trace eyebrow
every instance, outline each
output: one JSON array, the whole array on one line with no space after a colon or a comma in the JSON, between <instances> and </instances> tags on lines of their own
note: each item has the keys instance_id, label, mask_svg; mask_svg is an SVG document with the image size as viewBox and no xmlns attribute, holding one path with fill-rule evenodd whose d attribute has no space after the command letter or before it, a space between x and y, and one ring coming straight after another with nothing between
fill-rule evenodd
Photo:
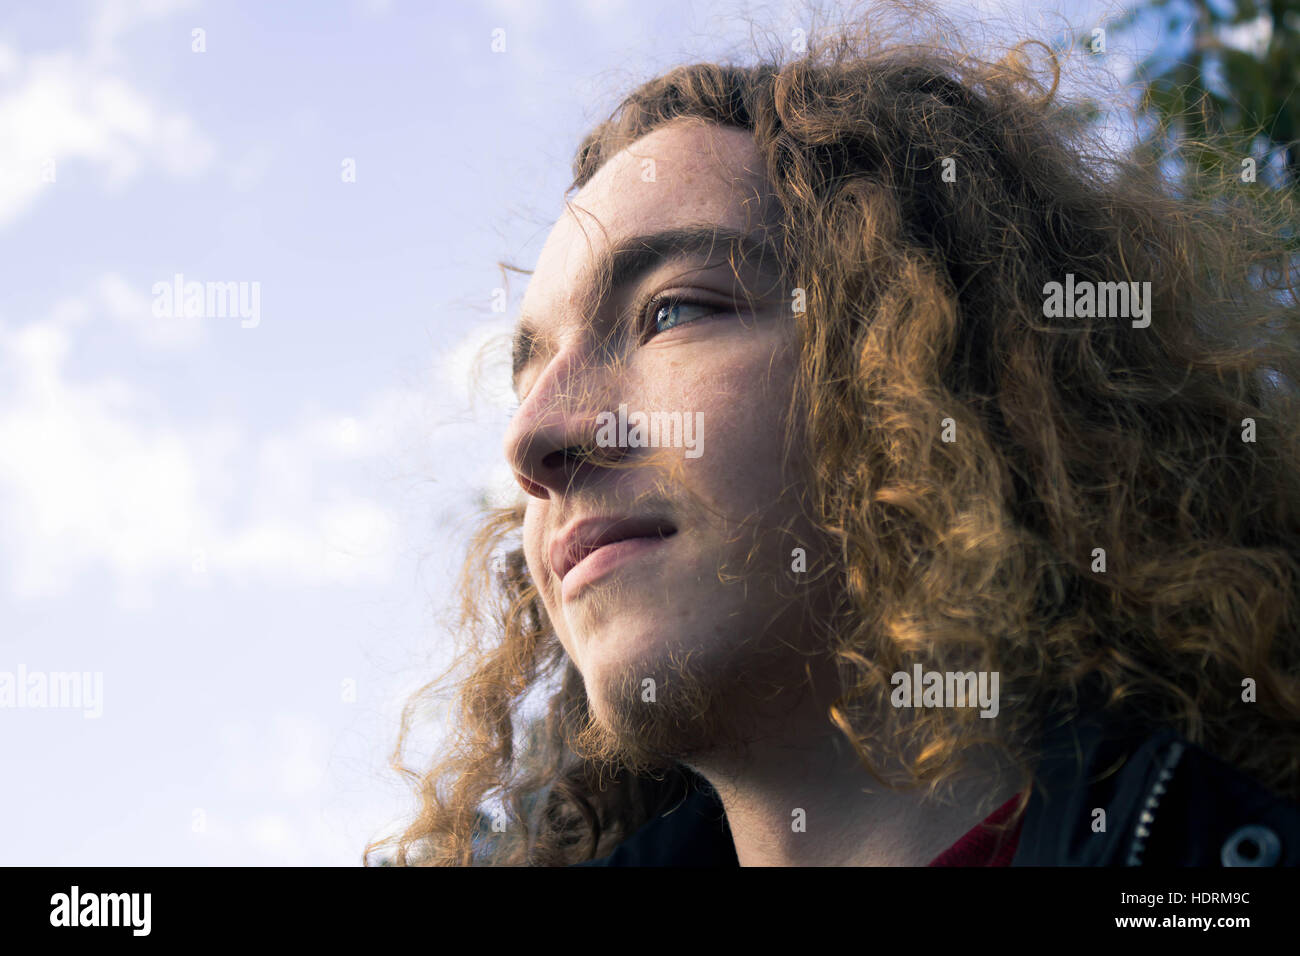
<instances>
[{"instance_id":1,"label":"eyebrow","mask_svg":"<svg viewBox=\"0 0 1300 956\"><path fill-rule=\"evenodd\" d=\"M760 264L776 262L776 247L763 231L747 232L721 227L713 223L691 224L624 239L598 255L593 272L597 280L588 294L589 299L597 300L632 282L662 263L672 259L702 257L719 248L735 254L743 261L755 261ZM536 322L524 314L517 325L512 346L512 385L517 393L519 376L531 360L536 350L540 332Z\"/></svg>"}]
</instances>

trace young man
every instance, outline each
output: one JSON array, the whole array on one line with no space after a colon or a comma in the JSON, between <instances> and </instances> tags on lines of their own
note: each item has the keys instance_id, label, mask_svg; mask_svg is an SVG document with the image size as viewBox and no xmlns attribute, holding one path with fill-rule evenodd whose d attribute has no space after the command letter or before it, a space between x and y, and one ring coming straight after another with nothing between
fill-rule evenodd
<instances>
[{"instance_id":1,"label":"young man","mask_svg":"<svg viewBox=\"0 0 1300 956\"><path fill-rule=\"evenodd\" d=\"M514 356L518 407L504 446L526 500L490 518L476 542L464 583L466 656L453 750L420 777L423 812L397 841L397 862L653 865L1295 865L1300 856L1300 647L1294 622L1300 566L1300 450L1288 405L1300 367L1295 296L1266 286L1284 248L1266 214L1243 212L1246 193L1223 205L1175 198L1154 172L1120 162L1104 174L1071 137L1073 130L1019 71L938 53L843 46L782 65L680 68L641 87L577 151L573 199L547 239L522 303Z\"/></svg>"}]
</instances>

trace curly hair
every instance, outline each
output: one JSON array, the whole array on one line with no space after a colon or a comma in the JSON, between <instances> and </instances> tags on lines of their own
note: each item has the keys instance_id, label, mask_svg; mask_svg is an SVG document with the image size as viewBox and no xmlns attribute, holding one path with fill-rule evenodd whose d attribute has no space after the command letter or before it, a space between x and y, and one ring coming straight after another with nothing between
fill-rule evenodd
<instances>
[{"instance_id":1,"label":"curly hair","mask_svg":"<svg viewBox=\"0 0 1300 956\"><path fill-rule=\"evenodd\" d=\"M1300 448L1292 415L1300 356L1290 242L1292 193L1243 183L1227 163L1170 177L1154 156L1106 149L1076 106L1054 99L1060 68L1050 59L1051 88L1030 69L1025 44L997 63L961 53L948 43L885 42L877 32L843 28L798 56L775 55L756 65L697 64L676 68L638 87L577 148L571 189L580 189L613 154L666 123L685 118L751 132L780 209L784 260L807 305L795 314L800 363L789 407L804 417L809 484L806 507L834 547L839 606L829 634L843 692L825 716L883 781L886 767L904 768L888 786L936 788L957 775L972 744L996 746L1031 782L1037 732L1056 716L1108 709L1179 732L1284 795L1300 798L1300 643L1295 626L1300 525ZM648 774L585 760L574 747L589 714L583 680L552 630L518 543L524 505L486 513L463 570L453 738L430 769L405 767L403 746L419 708L450 680L451 670L408 702L393 764L415 784L421 809L405 831L366 848L395 865L567 864L600 856L683 796L693 772L683 766ZM966 707L903 713L886 705L891 675L920 661L938 671L980 667L1002 675L1001 718L982 722ZM1044 306L1047 287L1071 276L1078 283L1148 283L1149 326L1110 316L1053 317ZM488 800L509 826L491 827Z\"/></svg>"}]
</instances>

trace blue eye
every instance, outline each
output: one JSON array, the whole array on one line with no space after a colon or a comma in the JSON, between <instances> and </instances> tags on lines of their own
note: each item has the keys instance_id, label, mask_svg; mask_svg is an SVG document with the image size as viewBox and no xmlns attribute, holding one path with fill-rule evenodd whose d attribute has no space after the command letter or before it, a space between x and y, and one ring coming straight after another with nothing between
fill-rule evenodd
<instances>
[{"instance_id":1,"label":"blue eye","mask_svg":"<svg viewBox=\"0 0 1300 956\"><path fill-rule=\"evenodd\" d=\"M654 332L659 333L682 324L694 321L702 316L687 318L682 317L683 310L687 310L688 316L690 310L697 310L706 313L716 313L723 310L716 307L685 300L671 299L664 301L654 312Z\"/></svg>"}]
</instances>

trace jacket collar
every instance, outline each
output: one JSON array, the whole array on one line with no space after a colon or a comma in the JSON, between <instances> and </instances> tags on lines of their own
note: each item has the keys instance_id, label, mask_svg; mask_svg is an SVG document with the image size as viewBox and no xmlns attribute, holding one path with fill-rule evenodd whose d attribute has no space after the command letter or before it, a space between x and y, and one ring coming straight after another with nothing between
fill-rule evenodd
<instances>
[{"instance_id":1,"label":"jacket collar","mask_svg":"<svg viewBox=\"0 0 1300 956\"><path fill-rule=\"evenodd\" d=\"M1253 779L1169 729L1152 728L1129 718L1091 716L1066 723L1045 734L1043 750L1013 866L1253 866L1300 865L1300 805L1273 793Z\"/></svg>"},{"instance_id":2,"label":"jacket collar","mask_svg":"<svg viewBox=\"0 0 1300 956\"><path fill-rule=\"evenodd\" d=\"M1090 716L1058 721L1044 730L1032 789L1012 866L1139 866L1300 865L1300 804L1285 800L1168 729L1152 729L1138 721L1095 712ZM737 867L738 862L723 806L705 780L692 775L688 796L673 809L647 823L608 855L577 866L644 866Z\"/></svg>"}]
</instances>

